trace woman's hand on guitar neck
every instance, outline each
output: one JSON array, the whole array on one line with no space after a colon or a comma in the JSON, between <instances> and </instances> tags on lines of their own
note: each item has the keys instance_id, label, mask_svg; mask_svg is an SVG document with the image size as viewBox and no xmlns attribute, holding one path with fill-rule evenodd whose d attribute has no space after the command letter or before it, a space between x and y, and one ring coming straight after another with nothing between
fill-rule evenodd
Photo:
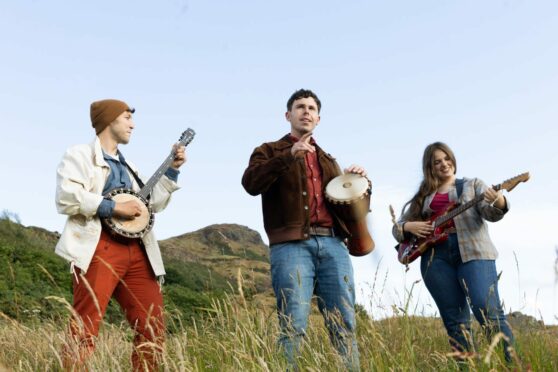
<instances>
[{"instance_id":1,"label":"woman's hand on guitar neck","mask_svg":"<svg viewBox=\"0 0 558 372\"><path fill-rule=\"evenodd\" d=\"M410 222L405 222L403 228L403 232L409 232L416 236L420 238L424 238L430 235L434 231L434 227L433 227L431 222L417 221Z\"/></svg>"},{"instance_id":2,"label":"woman's hand on guitar neck","mask_svg":"<svg viewBox=\"0 0 558 372\"><path fill-rule=\"evenodd\" d=\"M132 220L141 215L141 206L138 201L132 200L124 202L119 202L115 203L115 206L113 210L113 216L124 219Z\"/></svg>"},{"instance_id":3,"label":"woman's hand on guitar neck","mask_svg":"<svg viewBox=\"0 0 558 372\"><path fill-rule=\"evenodd\" d=\"M493 206L497 208L502 210L506 208L506 203L505 198L502 193L502 191L496 191L493 189L489 187L484 193L484 201Z\"/></svg>"}]
</instances>

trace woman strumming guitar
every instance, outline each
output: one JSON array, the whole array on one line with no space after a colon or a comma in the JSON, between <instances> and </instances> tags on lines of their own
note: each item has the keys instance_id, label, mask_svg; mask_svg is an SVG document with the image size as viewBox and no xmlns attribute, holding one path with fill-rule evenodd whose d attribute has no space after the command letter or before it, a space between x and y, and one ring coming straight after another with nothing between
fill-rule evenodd
<instances>
[{"instance_id":1,"label":"woman strumming guitar","mask_svg":"<svg viewBox=\"0 0 558 372\"><path fill-rule=\"evenodd\" d=\"M471 350L471 327L470 304L474 315L490 338L498 332L504 333L504 351L506 360L510 362L511 356L508 348L513 342L513 335L502 308L498 293L498 278L495 263L498 254L490 238L485 220L493 222L499 221L509 209L509 204L502 194L487 186L477 178L456 180L456 159L451 149L444 143L436 142L426 147L423 156L423 172L424 178L415 196L404 205L402 218L393 226L393 236L400 242L414 235L419 238L426 238L435 231L430 221L424 222L429 216L444 212L452 203L467 202L484 192L484 200L455 217L447 226L448 239L435 245L421 256L421 274L428 290L435 300L450 340L450 344L455 351L465 352Z\"/></svg>"}]
</instances>

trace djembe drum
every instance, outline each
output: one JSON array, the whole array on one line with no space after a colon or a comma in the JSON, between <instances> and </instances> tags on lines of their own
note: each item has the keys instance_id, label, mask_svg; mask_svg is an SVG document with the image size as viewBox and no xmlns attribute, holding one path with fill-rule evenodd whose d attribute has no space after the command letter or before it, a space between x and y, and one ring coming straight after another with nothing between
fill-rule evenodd
<instances>
[{"instance_id":1,"label":"djembe drum","mask_svg":"<svg viewBox=\"0 0 558 372\"><path fill-rule=\"evenodd\" d=\"M338 217L340 217L346 225L351 235L348 241L348 245L349 253L354 256L363 256L368 254L374 250L375 244L368 230L366 217L370 210L371 184L370 180L358 174L350 173L338 176L331 180L326 187L325 194L327 200Z\"/></svg>"}]
</instances>

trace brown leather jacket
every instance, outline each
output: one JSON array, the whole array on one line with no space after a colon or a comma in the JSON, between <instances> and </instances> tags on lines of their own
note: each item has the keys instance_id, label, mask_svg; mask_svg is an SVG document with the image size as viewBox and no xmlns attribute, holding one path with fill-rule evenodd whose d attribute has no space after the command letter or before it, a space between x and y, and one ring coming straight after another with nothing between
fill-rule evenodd
<instances>
[{"instance_id":1,"label":"brown leather jacket","mask_svg":"<svg viewBox=\"0 0 558 372\"><path fill-rule=\"evenodd\" d=\"M306 171L304 158L294 158L291 154L292 142L287 135L277 141L265 143L254 150L250 158L249 164L243 175L242 184L246 191L253 196L262 194L262 205L265 229L269 239L270 245L287 241L308 239L310 215L309 216ZM330 180L343 173L333 157L316 145L318 160L322 170L322 183L324 190ZM345 225L329 207L328 209L334 220L336 230L343 238L348 237L349 233Z\"/></svg>"}]
</instances>

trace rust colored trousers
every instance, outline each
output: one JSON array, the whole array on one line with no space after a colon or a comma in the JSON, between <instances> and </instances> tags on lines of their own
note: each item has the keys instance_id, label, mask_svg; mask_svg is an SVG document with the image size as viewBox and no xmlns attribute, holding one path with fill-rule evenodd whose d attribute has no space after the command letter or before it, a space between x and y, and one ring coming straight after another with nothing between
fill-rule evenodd
<instances>
[{"instance_id":1,"label":"rust colored trousers","mask_svg":"<svg viewBox=\"0 0 558 372\"><path fill-rule=\"evenodd\" d=\"M129 239L113 237L103 229L100 239L88 271L84 275L77 267L73 280L73 307L76 312L70 326L72 335L78 346L79 356L73 358L72 366L80 365L87 356L91 355L95 347L95 339L98 334L100 325L111 297L119 303L135 333L132 357L132 364L134 371L146 371L157 370L164 340L163 300L160 287L149 263L145 250L138 239Z\"/></svg>"}]
</instances>

